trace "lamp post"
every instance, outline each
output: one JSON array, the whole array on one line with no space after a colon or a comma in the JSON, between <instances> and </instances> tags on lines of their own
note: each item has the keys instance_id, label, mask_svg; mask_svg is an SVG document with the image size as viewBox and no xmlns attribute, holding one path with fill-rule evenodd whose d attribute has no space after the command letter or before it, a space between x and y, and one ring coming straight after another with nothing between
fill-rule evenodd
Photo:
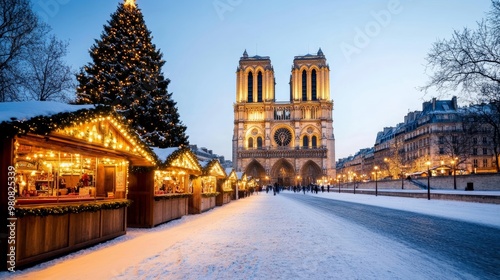
<instances>
[{"instance_id":1,"label":"lamp post","mask_svg":"<svg viewBox=\"0 0 500 280\"><path fill-rule=\"evenodd\" d=\"M338 190L340 194L340 177L342 176L338 175L337 178L338 186Z\"/></svg>"},{"instance_id":2,"label":"lamp post","mask_svg":"<svg viewBox=\"0 0 500 280\"><path fill-rule=\"evenodd\" d=\"M430 175L431 177L430 168L430 163L431 165L430 161L427 161L426 164L428 168L428 174L427 172L428 177L427 192L428 200L430 200Z\"/></svg>"},{"instance_id":3,"label":"lamp post","mask_svg":"<svg viewBox=\"0 0 500 280\"><path fill-rule=\"evenodd\" d=\"M455 158L455 159L451 161L453 168L454 184L454 189L456 189L456 165L458 158Z\"/></svg>"},{"instance_id":4,"label":"lamp post","mask_svg":"<svg viewBox=\"0 0 500 280\"><path fill-rule=\"evenodd\" d=\"M401 170L401 184L402 182L401 187L402 191L404 188L404 170L402 165Z\"/></svg>"},{"instance_id":5,"label":"lamp post","mask_svg":"<svg viewBox=\"0 0 500 280\"><path fill-rule=\"evenodd\" d=\"M356 178L357 174L355 172L353 176L354 177L353 192L353 194L355 194L356 184Z\"/></svg>"},{"instance_id":6,"label":"lamp post","mask_svg":"<svg viewBox=\"0 0 500 280\"><path fill-rule=\"evenodd\" d=\"M377 179L378 175L377 173L378 171L378 166L374 166L375 174L375 195L378 196L378 177Z\"/></svg>"}]
</instances>

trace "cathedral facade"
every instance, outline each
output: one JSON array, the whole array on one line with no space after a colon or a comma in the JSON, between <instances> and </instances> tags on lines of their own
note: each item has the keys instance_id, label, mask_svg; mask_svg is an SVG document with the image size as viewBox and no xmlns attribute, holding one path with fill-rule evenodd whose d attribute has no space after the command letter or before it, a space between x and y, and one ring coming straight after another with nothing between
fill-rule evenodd
<instances>
[{"instance_id":1,"label":"cathedral facade","mask_svg":"<svg viewBox=\"0 0 500 280\"><path fill-rule=\"evenodd\" d=\"M264 185L277 183L285 186L315 184L327 185L332 183L335 176L335 143L332 118L333 102L330 98L329 66L321 49L314 55L296 56L293 62L290 79L290 101L276 101L274 71L269 56L257 56L249 57L246 51L240 59L236 74L236 101L234 105L233 163L235 170L254 178L259 185Z\"/></svg>"}]
</instances>

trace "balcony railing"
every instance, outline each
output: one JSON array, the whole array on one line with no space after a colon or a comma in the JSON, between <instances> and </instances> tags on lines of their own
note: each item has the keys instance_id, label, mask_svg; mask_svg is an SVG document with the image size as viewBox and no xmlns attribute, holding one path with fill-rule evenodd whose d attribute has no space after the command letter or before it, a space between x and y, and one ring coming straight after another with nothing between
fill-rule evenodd
<instances>
[{"instance_id":1,"label":"balcony railing","mask_svg":"<svg viewBox=\"0 0 500 280\"><path fill-rule=\"evenodd\" d=\"M238 152L238 158L301 158L305 157L314 158L327 158L327 149L323 146L318 147L284 147L262 148L249 148L242 150Z\"/></svg>"}]
</instances>

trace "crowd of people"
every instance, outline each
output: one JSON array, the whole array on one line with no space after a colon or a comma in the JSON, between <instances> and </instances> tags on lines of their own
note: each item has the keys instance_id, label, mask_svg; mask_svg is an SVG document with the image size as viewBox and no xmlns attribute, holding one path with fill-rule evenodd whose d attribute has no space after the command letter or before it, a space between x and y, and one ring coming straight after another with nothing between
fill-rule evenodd
<instances>
[{"instance_id":1,"label":"crowd of people","mask_svg":"<svg viewBox=\"0 0 500 280\"><path fill-rule=\"evenodd\" d=\"M329 185L326 186L322 185L321 186L316 184L303 185L303 186L299 185L291 186L283 186L275 182L274 185L268 185L264 188L261 189L264 190L265 188L266 193L270 193L268 192L272 191L274 195L278 194L284 190L292 191L295 193L300 192L298 193L303 192L304 194L307 192L315 193L322 192L326 192L324 191L330 192L331 186Z\"/></svg>"}]
</instances>

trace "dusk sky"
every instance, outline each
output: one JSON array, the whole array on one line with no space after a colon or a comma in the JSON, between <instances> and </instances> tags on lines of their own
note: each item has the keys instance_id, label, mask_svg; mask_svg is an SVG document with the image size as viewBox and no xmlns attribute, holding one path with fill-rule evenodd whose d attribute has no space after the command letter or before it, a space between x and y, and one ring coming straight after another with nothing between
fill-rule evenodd
<instances>
[{"instance_id":1,"label":"dusk sky","mask_svg":"<svg viewBox=\"0 0 500 280\"><path fill-rule=\"evenodd\" d=\"M275 72L277 101L289 101L289 78L294 56L316 53L321 46L330 67L331 97L334 101L333 124L336 142L336 160L354 154L360 149L373 146L378 131L401 122L408 112L421 109L421 103L434 97L436 93L430 92L425 95L418 88L426 84L425 58L433 43L440 38L450 38L453 31L476 26L490 8L491 0L359 0L355 1L327 0L288 0L284 1L256 0L189 0L169 1L137 0L138 7L142 10L148 29L152 32L153 42L162 52L166 63L162 70L171 81L168 88L177 104L181 119L186 126L190 143L210 149L215 153L232 159L233 107L235 100L236 77L235 72L245 48L249 55L270 56ZM88 51L122 0L32 0L35 11L50 25L58 38L69 42L67 62L75 71L91 61ZM441 98L451 98L451 94Z\"/></svg>"}]
</instances>

